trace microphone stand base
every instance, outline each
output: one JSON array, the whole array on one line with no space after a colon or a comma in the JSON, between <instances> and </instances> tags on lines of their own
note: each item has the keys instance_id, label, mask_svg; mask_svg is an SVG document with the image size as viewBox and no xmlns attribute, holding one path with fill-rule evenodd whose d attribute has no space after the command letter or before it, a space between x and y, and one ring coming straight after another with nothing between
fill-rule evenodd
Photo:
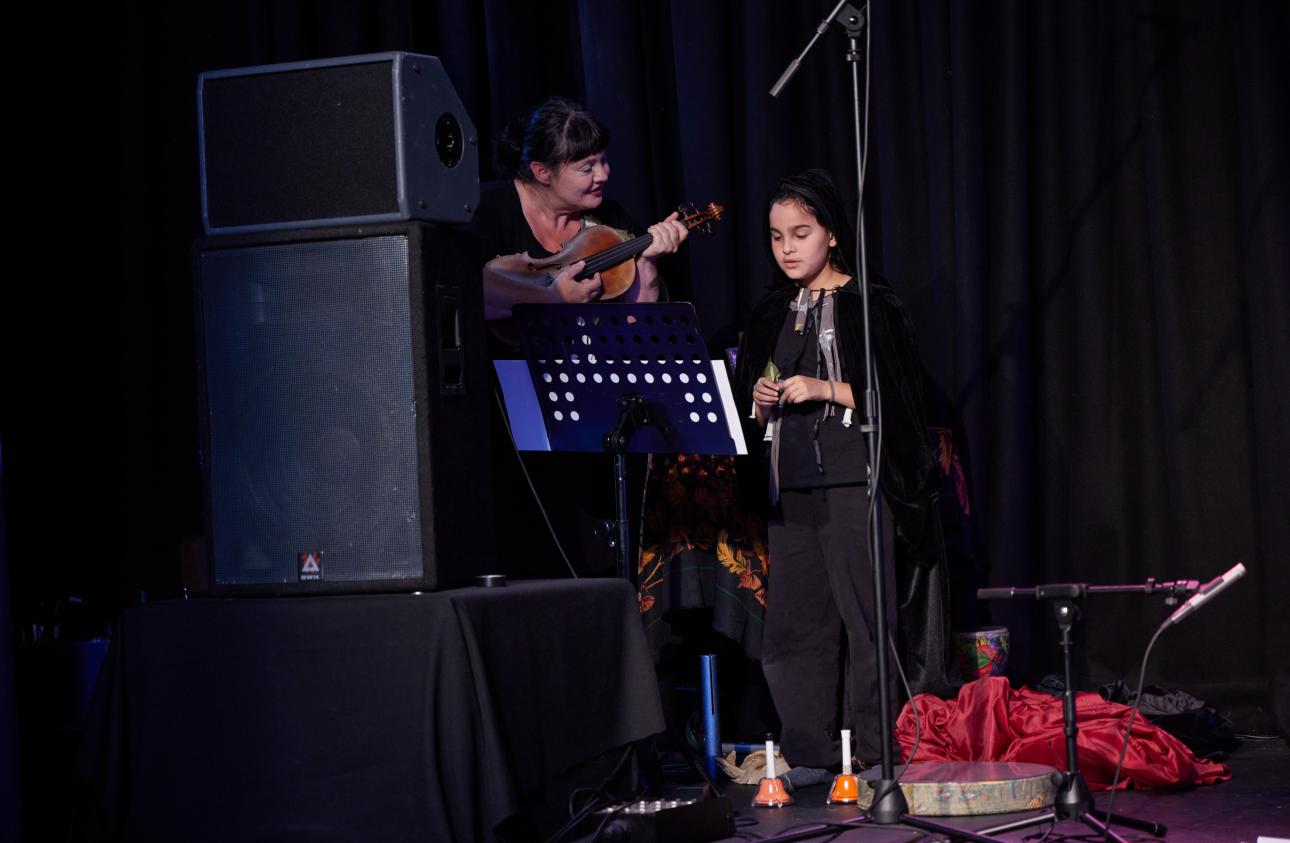
<instances>
[{"instance_id":1,"label":"microphone stand base","mask_svg":"<svg viewBox=\"0 0 1290 843\"><path fill-rule=\"evenodd\" d=\"M875 800L869 808L869 815L874 823L878 825L890 825L899 823L908 811L908 805L903 791L894 778L885 778L869 782L870 786L874 788Z\"/></svg>"}]
</instances>

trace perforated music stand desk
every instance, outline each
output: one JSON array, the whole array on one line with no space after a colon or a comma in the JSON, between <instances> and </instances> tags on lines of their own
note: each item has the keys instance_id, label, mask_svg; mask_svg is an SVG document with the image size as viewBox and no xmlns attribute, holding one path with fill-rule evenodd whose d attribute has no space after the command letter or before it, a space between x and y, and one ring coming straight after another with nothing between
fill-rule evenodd
<instances>
[{"instance_id":1,"label":"perforated music stand desk","mask_svg":"<svg viewBox=\"0 0 1290 843\"><path fill-rule=\"evenodd\" d=\"M693 306L687 302L662 303L526 304L512 308L525 353L526 361L495 361L517 447L523 450L607 452L615 454L619 573L631 580L627 556L625 453L745 454L746 450L724 362L710 360Z\"/></svg>"}]
</instances>

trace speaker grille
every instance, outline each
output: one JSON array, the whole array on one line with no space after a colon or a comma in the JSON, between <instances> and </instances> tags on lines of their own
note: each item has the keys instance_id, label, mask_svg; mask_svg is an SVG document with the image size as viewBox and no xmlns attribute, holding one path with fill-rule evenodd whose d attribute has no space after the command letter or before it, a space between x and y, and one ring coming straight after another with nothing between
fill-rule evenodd
<instances>
[{"instance_id":1,"label":"speaker grille","mask_svg":"<svg viewBox=\"0 0 1290 843\"><path fill-rule=\"evenodd\" d=\"M204 232L222 235L412 220L460 223L468 222L478 201L478 144L474 127L439 59L401 51L202 72L198 81L199 164Z\"/></svg>"},{"instance_id":2,"label":"speaker grille","mask_svg":"<svg viewBox=\"0 0 1290 843\"><path fill-rule=\"evenodd\" d=\"M216 78L203 82L204 151L209 225L213 229L242 222L250 214L259 225L312 219L322 214L339 218L365 214L398 212L391 65L386 61L276 73Z\"/></svg>"},{"instance_id":3,"label":"speaker grille","mask_svg":"<svg viewBox=\"0 0 1290 843\"><path fill-rule=\"evenodd\" d=\"M227 249L200 253L209 437L210 526L216 585L294 583L300 579L300 554L320 554L323 582L420 579L426 565L422 505L418 481L414 330L411 308L419 293L409 281L409 241L404 235Z\"/></svg>"}]
</instances>

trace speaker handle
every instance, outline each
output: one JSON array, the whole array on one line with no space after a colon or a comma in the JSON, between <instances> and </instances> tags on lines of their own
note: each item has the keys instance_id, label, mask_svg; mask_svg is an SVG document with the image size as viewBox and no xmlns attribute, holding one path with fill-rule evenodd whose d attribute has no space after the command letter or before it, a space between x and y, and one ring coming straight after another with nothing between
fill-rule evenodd
<instances>
[{"instance_id":1,"label":"speaker handle","mask_svg":"<svg viewBox=\"0 0 1290 843\"><path fill-rule=\"evenodd\" d=\"M438 328L438 362L440 391L442 395L464 395L466 391L464 372L464 346L461 329L460 291L455 287L436 284L434 312Z\"/></svg>"}]
</instances>

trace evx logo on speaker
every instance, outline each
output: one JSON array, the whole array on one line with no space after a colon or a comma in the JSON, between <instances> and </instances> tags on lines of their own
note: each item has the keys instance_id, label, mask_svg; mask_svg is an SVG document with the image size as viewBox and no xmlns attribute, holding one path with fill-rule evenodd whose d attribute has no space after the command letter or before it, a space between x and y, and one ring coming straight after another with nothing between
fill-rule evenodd
<instances>
[{"instance_id":1,"label":"evx logo on speaker","mask_svg":"<svg viewBox=\"0 0 1290 843\"><path fill-rule=\"evenodd\" d=\"M311 551L298 554L298 575L299 581L321 581L323 577L322 560L322 552Z\"/></svg>"}]
</instances>

